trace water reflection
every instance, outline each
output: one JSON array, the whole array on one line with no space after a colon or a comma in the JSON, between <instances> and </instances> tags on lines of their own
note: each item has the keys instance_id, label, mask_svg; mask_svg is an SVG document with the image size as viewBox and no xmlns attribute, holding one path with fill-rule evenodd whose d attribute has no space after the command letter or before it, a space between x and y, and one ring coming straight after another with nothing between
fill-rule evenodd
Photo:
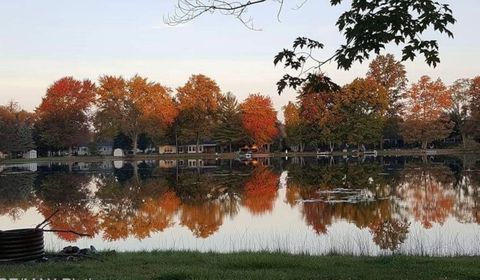
<instances>
[{"instance_id":1,"label":"water reflection","mask_svg":"<svg viewBox=\"0 0 480 280\"><path fill-rule=\"evenodd\" d=\"M370 239L380 250L396 252L412 235L412 226L417 223L425 230L443 226L450 219L466 225L475 225L478 231L480 220L479 192L480 184L478 162L473 158L438 157L434 158L394 158L362 159L318 158L265 159L245 163L229 160L181 160L129 162L80 163L67 165L53 164L38 166L38 170L5 166L0 174L0 217L9 217L8 224L2 223L2 229L14 227L28 209L34 209L44 217L48 217L58 209L61 211L50 220L49 228L68 229L89 234L106 242L116 242L129 239L144 240L160 235L169 229L186 228L197 239L211 240L224 226L225 221L229 221L245 232L254 225L253 217L261 217L267 223L297 216L304 220L305 229L295 228L296 241L291 245L298 249L309 245L299 243L298 236L311 232L319 238L329 235L332 228L345 222L369 233ZM58 233L58 238L67 242L77 242L79 237L69 233ZM267 238L277 236L279 229L272 228L261 233ZM231 242L246 242L235 236L230 236ZM246 212L251 218L245 220ZM286 177L283 183L280 177Z\"/></svg>"}]
</instances>

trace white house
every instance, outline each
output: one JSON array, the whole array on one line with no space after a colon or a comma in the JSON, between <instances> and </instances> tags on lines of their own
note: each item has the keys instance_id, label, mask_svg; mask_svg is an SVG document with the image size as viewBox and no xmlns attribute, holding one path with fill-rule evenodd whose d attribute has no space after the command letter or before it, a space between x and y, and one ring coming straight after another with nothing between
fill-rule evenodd
<instances>
[{"instance_id":1,"label":"white house","mask_svg":"<svg viewBox=\"0 0 480 280\"><path fill-rule=\"evenodd\" d=\"M23 155L23 158L28 159L36 159L37 157L37 151L35 150L31 150L27 152L26 151Z\"/></svg>"},{"instance_id":2,"label":"white house","mask_svg":"<svg viewBox=\"0 0 480 280\"><path fill-rule=\"evenodd\" d=\"M89 153L89 148L86 146L81 146L79 147L73 152L77 154L76 155L80 156L84 156L89 155L90 151Z\"/></svg>"},{"instance_id":3,"label":"white house","mask_svg":"<svg viewBox=\"0 0 480 280\"><path fill-rule=\"evenodd\" d=\"M203 143L198 145L198 152L197 149L197 145L195 144L191 144L178 146L178 153L181 154L185 153L189 154L206 153L215 153L217 145L214 143ZM176 154L177 152L177 147L174 145L162 145L160 146L159 147L159 154Z\"/></svg>"},{"instance_id":4,"label":"white house","mask_svg":"<svg viewBox=\"0 0 480 280\"><path fill-rule=\"evenodd\" d=\"M103 156L111 156L113 153L113 140L99 140L96 145L97 149L97 154Z\"/></svg>"}]
</instances>

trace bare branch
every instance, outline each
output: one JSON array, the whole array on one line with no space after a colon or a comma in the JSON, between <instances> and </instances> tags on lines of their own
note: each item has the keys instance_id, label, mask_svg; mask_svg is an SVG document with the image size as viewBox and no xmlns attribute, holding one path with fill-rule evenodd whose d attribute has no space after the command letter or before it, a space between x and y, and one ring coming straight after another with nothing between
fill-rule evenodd
<instances>
[{"instance_id":1,"label":"bare branch","mask_svg":"<svg viewBox=\"0 0 480 280\"><path fill-rule=\"evenodd\" d=\"M172 26L184 24L197 18L208 12L211 13L217 13L228 16L232 16L241 22L246 27L253 30L259 30L254 27L252 17L247 17L248 7L249 7L267 2L267 0L246 0L242 1L222 0L178 0L174 13L163 18L165 23ZM277 18L280 22L280 15L283 8L284 0L272 0L279 4L277 15Z\"/></svg>"}]
</instances>

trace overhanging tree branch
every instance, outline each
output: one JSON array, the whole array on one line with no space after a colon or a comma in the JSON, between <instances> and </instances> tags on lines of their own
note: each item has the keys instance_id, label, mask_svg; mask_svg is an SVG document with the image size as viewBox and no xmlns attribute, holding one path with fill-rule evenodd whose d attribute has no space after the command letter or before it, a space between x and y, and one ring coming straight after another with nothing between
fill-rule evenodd
<instances>
[{"instance_id":1,"label":"overhanging tree branch","mask_svg":"<svg viewBox=\"0 0 480 280\"><path fill-rule=\"evenodd\" d=\"M287 74L277 83L279 94L286 86L295 88L306 80L300 77L313 70L316 74L321 73L320 67L334 59L339 69L349 70L354 62L362 62L369 59L372 53L378 54L385 49L387 45L392 43L401 47L403 61L415 59L418 54L423 55L427 64L434 67L440 62L439 53L439 47L437 41L426 38L428 32L445 33L449 37L454 37L449 27L456 22L449 5L433 0L349 0L349 8L339 16L336 25L345 38L345 43L340 46L332 57L326 60L318 60L310 53L306 55L295 52L295 44L300 39L304 40L309 38L298 38L294 44L294 51L285 49L275 57L274 63L283 62L284 66L300 72L297 78ZM254 29L251 18L246 19L246 12L248 7L255 5L265 4L268 0L251 0L247 1L231 0L178 0L175 13L166 18L165 23L173 25L184 24L208 12L212 13L216 12L236 18L249 28ZM330 6L336 6L348 1L342 0L330 0ZM307 49L318 48L321 44L314 40L310 40L318 44L301 46ZM283 7L283 0L269 0L280 3L277 18ZM304 67L308 60L315 62L316 66ZM303 6L307 0L303 1L299 7ZM285 84L285 79L292 81Z\"/></svg>"},{"instance_id":2,"label":"overhanging tree branch","mask_svg":"<svg viewBox=\"0 0 480 280\"><path fill-rule=\"evenodd\" d=\"M184 24L193 20L201 16L206 13L219 13L223 15L232 16L239 20L244 25L248 28L253 30L257 30L253 24L253 19L249 17L247 19L247 8L249 7L267 2L267 0L232 1L212 0L178 0L174 13L164 17L164 21L166 24L174 26ZM277 17L279 20L284 0L271 0L279 3L279 7L277 13Z\"/></svg>"}]
</instances>

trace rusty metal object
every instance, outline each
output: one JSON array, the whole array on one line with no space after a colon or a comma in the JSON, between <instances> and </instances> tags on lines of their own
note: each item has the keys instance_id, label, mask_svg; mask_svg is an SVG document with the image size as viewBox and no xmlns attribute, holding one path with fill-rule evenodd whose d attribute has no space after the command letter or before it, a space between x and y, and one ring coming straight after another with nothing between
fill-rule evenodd
<instances>
[{"instance_id":1,"label":"rusty metal object","mask_svg":"<svg viewBox=\"0 0 480 280\"><path fill-rule=\"evenodd\" d=\"M45 256L44 241L44 231L41 229L31 228L33 229L18 229L14 230L0 231L0 263L9 262L17 262L34 260L43 258Z\"/></svg>"}]
</instances>

